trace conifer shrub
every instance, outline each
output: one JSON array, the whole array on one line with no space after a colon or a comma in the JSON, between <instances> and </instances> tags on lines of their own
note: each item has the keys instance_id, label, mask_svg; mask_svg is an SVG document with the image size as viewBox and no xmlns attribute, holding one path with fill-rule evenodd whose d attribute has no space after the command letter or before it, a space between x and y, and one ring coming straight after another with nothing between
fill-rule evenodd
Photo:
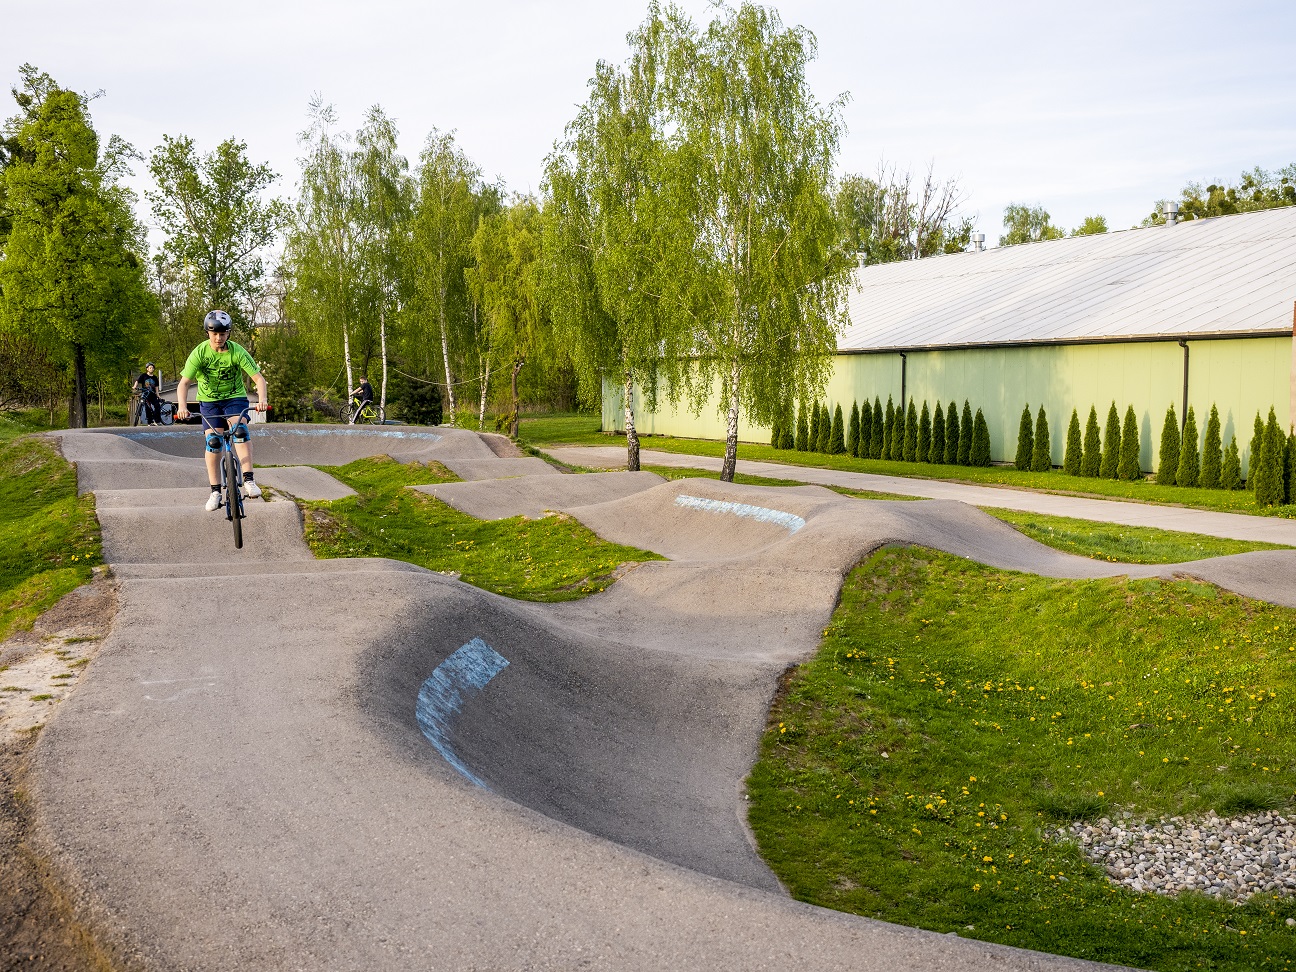
<instances>
[{"instance_id":1,"label":"conifer shrub","mask_svg":"<svg viewBox=\"0 0 1296 972\"><path fill-rule=\"evenodd\" d=\"M1174 485L1178 468L1181 434L1173 405L1171 404L1166 413L1160 440L1159 458L1155 482L1160 485Z\"/></svg>"},{"instance_id":2,"label":"conifer shrub","mask_svg":"<svg viewBox=\"0 0 1296 972\"><path fill-rule=\"evenodd\" d=\"M1065 474L1072 476L1080 476L1083 450L1080 423L1078 417L1078 412L1074 407L1069 423L1064 457L1063 470Z\"/></svg>"},{"instance_id":3,"label":"conifer shrub","mask_svg":"<svg viewBox=\"0 0 1296 972\"><path fill-rule=\"evenodd\" d=\"M902 461L904 454L904 443L906 427L906 417L903 405L897 405L893 431L890 458L895 461Z\"/></svg>"},{"instance_id":4,"label":"conifer shrub","mask_svg":"<svg viewBox=\"0 0 1296 972\"><path fill-rule=\"evenodd\" d=\"M970 465L980 467L987 467L991 465L991 444L988 426L981 409L978 408L974 421L970 455Z\"/></svg>"},{"instance_id":5,"label":"conifer shrub","mask_svg":"<svg viewBox=\"0 0 1296 972\"><path fill-rule=\"evenodd\" d=\"M883 454L884 430L884 414L881 407L880 398L875 396L873 410L872 437L870 441L869 457L875 459L881 458Z\"/></svg>"},{"instance_id":6,"label":"conifer shrub","mask_svg":"<svg viewBox=\"0 0 1296 972\"><path fill-rule=\"evenodd\" d=\"M895 410L892 398L889 395L885 414L882 450L879 458L892 459L893 446L895 437Z\"/></svg>"},{"instance_id":7,"label":"conifer shrub","mask_svg":"<svg viewBox=\"0 0 1296 972\"><path fill-rule=\"evenodd\" d=\"M1296 503L1296 486L1293 482L1296 472L1293 467L1296 462L1296 430L1293 430L1286 439L1284 449L1283 476L1284 504Z\"/></svg>"},{"instance_id":8,"label":"conifer shrub","mask_svg":"<svg viewBox=\"0 0 1296 972\"><path fill-rule=\"evenodd\" d=\"M1085 477L1094 478L1099 476L1101 464L1101 449L1099 428L1096 407L1091 405L1091 410L1086 424L1081 465L1081 475Z\"/></svg>"},{"instance_id":9,"label":"conifer shrub","mask_svg":"<svg viewBox=\"0 0 1296 972\"><path fill-rule=\"evenodd\" d=\"M1031 462L1031 470L1037 472L1050 471L1052 467L1051 460L1051 445L1049 429L1045 410L1042 404L1038 411L1035 431Z\"/></svg>"},{"instance_id":10,"label":"conifer shrub","mask_svg":"<svg viewBox=\"0 0 1296 972\"><path fill-rule=\"evenodd\" d=\"M944 461L947 465L958 465L958 454L960 434L960 427L957 406L955 402L951 401L946 416L946 435Z\"/></svg>"},{"instance_id":11,"label":"conifer shrub","mask_svg":"<svg viewBox=\"0 0 1296 972\"><path fill-rule=\"evenodd\" d=\"M860 433L860 413L857 400L853 402L849 420L847 427L845 447L846 453L852 456L857 456Z\"/></svg>"},{"instance_id":12,"label":"conifer shrub","mask_svg":"<svg viewBox=\"0 0 1296 972\"><path fill-rule=\"evenodd\" d=\"M832 420L830 412L826 403L820 406L820 416L819 435L816 448L818 452L826 454L829 452L829 444L831 439L832 425Z\"/></svg>"},{"instance_id":13,"label":"conifer shrub","mask_svg":"<svg viewBox=\"0 0 1296 972\"><path fill-rule=\"evenodd\" d=\"M826 450L829 454L838 455L845 453L845 435L843 413L840 403L835 408L831 425L830 435Z\"/></svg>"},{"instance_id":14,"label":"conifer shrub","mask_svg":"<svg viewBox=\"0 0 1296 972\"><path fill-rule=\"evenodd\" d=\"M817 451L821 420L820 415L819 404L815 403L810 406L809 437L808 451Z\"/></svg>"},{"instance_id":15,"label":"conifer shrub","mask_svg":"<svg viewBox=\"0 0 1296 972\"><path fill-rule=\"evenodd\" d=\"M958 464L966 466L972 464L971 458L973 447L974 424L969 402L966 398L961 413L959 428L959 441L957 457Z\"/></svg>"},{"instance_id":16,"label":"conifer shrub","mask_svg":"<svg viewBox=\"0 0 1296 972\"><path fill-rule=\"evenodd\" d=\"M1193 406L1189 405L1187 412L1180 449L1179 464L1176 471L1176 485L1181 486L1194 487L1198 486L1200 475L1200 464L1197 428Z\"/></svg>"},{"instance_id":17,"label":"conifer shrub","mask_svg":"<svg viewBox=\"0 0 1296 972\"><path fill-rule=\"evenodd\" d=\"M1118 477L1123 480L1136 481L1142 477L1140 454L1141 449L1137 418L1132 406L1127 406L1121 440L1121 451L1118 466Z\"/></svg>"},{"instance_id":18,"label":"conifer shrub","mask_svg":"<svg viewBox=\"0 0 1296 972\"><path fill-rule=\"evenodd\" d=\"M807 407L805 402L803 401L798 413L795 440L795 447L796 451L804 452L809 450L809 421L807 415Z\"/></svg>"},{"instance_id":19,"label":"conifer shrub","mask_svg":"<svg viewBox=\"0 0 1296 972\"><path fill-rule=\"evenodd\" d=\"M1235 491L1243 489L1240 459L1236 436L1232 436L1223 453L1220 487L1226 490Z\"/></svg>"},{"instance_id":20,"label":"conifer shrub","mask_svg":"<svg viewBox=\"0 0 1296 972\"><path fill-rule=\"evenodd\" d=\"M1259 454L1263 446L1265 426L1258 410L1255 418L1253 435L1250 442L1249 451L1247 459L1247 473L1246 486L1254 492L1255 486L1255 481L1253 473L1257 466Z\"/></svg>"},{"instance_id":21,"label":"conifer shrub","mask_svg":"<svg viewBox=\"0 0 1296 972\"><path fill-rule=\"evenodd\" d=\"M781 447L786 450L793 450L795 447L795 435L790 412L784 425L783 436L783 443Z\"/></svg>"},{"instance_id":22,"label":"conifer shrub","mask_svg":"<svg viewBox=\"0 0 1296 972\"><path fill-rule=\"evenodd\" d=\"M1099 475L1103 478L1116 479L1118 474L1120 450L1120 419L1114 400L1110 407L1104 431L1104 437Z\"/></svg>"},{"instance_id":23,"label":"conifer shrub","mask_svg":"<svg viewBox=\"0 0 1296 972\"><path fill-rule=\"evenodd\" d=\"M776 417L771 430L770 444L772 448L778 449L782 448L781 444L783 439L782 419Z\"/></svg>"},{"instance_id":24,"label":"conifer shrub","mask_svg":"<svg viewBox=\"0 0 1296 972\"><path fill-rule=\"evenodd\" d=\"M1283 489L1283 469L1286 440L1282 435L1277 424L1275 410L1271 407L1268 418L1263 430L1258 458L1254 472L1256 503L1260 506L1273 506L1282 505L1285 500Z\"/></svg>"},{"instance_id":25,"label":"conifer shrub","mask_svg":"<svg viewBox=\"0 0 1296 972\"><path fill-rule=\"evenodd\" d=\"M918 429L916 459L923 462L928 462L930 458L932 427L932 421L927 402L924 400L918 423Z\"/></svg>"},{"instance_id":26,"label":"conifer shrub","mask_svg":"<svg viewBox=\"0 0 1296 972\"><path fill-rule=\"evenodd\" d=\"M1219 489L1222 469L1221 424L1217 407L1212 403L1201 456L1201 465L1199 485L1204 488Z\"/></svg>"},{"instance_id":27,"label":"conifer shrub","mask_svg":"<svg viewBox=\"0 0 1296 972\"><path fill-rule=\"evenodd\" d=\"M860 426L857 441L857 448L853 455L867 459L870 455L872 432L872 410L871 405L866 398L860 410Z\"/></svg>"},{"instance_id":28,"label":"conifer shrub","mask_svg":"<svg viewBox=\"0 0 1296 972\"><path fill-rule=\"evenodd\" d=\"M1020 419L1016 453L1014 465L1020 471L1030 471L1031 463L1034 447L1033 421L1028 403L1024 408Z\"/></svg>"},{"instance_id":29,"label":"conifer shrub","mask_svg":"<svg viewBox=\"0 0 1296 972\"><path fill-rule=\"evenodd\" d=\"M905 421L902 458L906 461L911 462L916 461L918 440L919 423L917 410L914 401L910 399L905 417Z\"/></svg>"},{"instance_id":30,"label":"conifer shrub","mask_svg":"<svg viewBox=\"0 0 1296 972\"><path fill-rule=\"evenodd\" d=\"M932 420L932 435L930 451L928 457L929 462L939 464L944 462L945 446L945 422L942 404L938 401L936 405Z\"/></svg>"}]
</instances>

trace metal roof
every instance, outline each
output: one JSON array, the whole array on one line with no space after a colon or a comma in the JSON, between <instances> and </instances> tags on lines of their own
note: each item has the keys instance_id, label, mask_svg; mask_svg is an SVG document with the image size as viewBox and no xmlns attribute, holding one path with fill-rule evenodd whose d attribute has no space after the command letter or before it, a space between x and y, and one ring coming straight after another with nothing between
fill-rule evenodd
<instances>
[{"instance_id":1,"label":"metal roof","mask_svg":"<svg viewBox=\"0 0 1296 972\"><path fill-rule=\"evenodd\" d=\"M1296 289L1296 207L1285 208L1098 235L1027 244L859 268L848 302L850 321L837 344L841 353L929 348L1292 334Z\"/></svg>"}]
</instances>

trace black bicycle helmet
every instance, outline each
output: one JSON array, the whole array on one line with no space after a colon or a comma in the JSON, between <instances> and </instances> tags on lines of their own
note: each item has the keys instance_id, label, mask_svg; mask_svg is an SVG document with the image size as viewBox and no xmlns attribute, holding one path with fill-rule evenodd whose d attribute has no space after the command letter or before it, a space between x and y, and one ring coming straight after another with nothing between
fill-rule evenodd
<instances>
[{"instance_id":1,"label":"black bicycle helmet","mask_svg":"<svg viewBox=\"0 0 1296 972\"><path fill-rule=\"evenodd\" d=\"M231 319L225 311L221 310L213 310L207 314L204 320L204 327L206 331L213 332L227 332L231 330L232 324Z\"/></svg>"}]
</instances>

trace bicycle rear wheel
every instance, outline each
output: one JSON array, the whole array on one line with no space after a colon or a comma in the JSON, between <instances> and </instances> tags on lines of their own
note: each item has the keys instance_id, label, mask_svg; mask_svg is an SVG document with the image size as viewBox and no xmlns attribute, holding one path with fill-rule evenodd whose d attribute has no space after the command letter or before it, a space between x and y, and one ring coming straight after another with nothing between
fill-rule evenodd
<instances>
[{"instance_id":1,"label":"bicycle rear wheel","mask_svg":"<svg viewBox=\"0 0 1296 972\"><path fill-rule=\"evenodd\" d=\"M174 420L174 408L171 402L163 402L160 407L160 418L162 425L169 426L173 424Z\"/></svg>"},{"instance_id":2,"label":"bicycle rear wheel","mask_svg":"<svg viewBox=\"0 0 1296 972\"><path fill-rule=\"evenodd\" d=\"M243 546L242 527L243 512L241 498L240 476L237 460L231 448L225 452L225 495L227 506L227 517L232 525L235 547L240 550Z\"/></svg>"}]
</instances>

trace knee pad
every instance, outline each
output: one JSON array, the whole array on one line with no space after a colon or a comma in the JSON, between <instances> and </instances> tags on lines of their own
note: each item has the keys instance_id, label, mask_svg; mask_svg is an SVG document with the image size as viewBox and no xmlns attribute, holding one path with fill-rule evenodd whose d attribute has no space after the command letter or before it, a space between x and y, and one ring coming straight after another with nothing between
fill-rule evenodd
<instances>
[{"instance_id":1,"label":"knee pad","mask_svg":"<svg viewBox=\"0 0 1296 972\"><path fill-rule=\"evenodd\" d=\"M233 441L240 443L247 443L250 439L250 433L246 423L240 423L234 426L232 437Z\"/></svg>"},{"instance_id":2,"label":"knee pad","mask_svg":"<svg viewBox=\"0 0 1296 972\"><path fill-rule=\"evenodd\" d=\"M206 452L213 453L221 452L221 437L213 431L209 431L206 436Z\"/></svg>"}]
</instances>

